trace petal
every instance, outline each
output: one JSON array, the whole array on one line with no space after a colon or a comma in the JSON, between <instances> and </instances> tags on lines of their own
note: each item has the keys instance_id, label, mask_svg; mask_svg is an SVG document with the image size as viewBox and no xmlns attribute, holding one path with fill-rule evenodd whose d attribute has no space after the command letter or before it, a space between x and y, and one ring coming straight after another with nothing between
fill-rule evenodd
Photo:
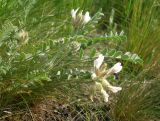
<instances>
[{"instance_id":1,"label":"petal","mask_svg":"<svg viewBox=\"0 0 160 121\"><path fill-rule=\"evenodd\" d=\"M94 62L94 67L97 69L99 69L102 64L104 60L104 57L101 53L96 60Z\"/></svg>"},{"instance_id":2,"label":"petal","mask_svg":"<svg viewBox=\"0 0 160 121\"><path fill-rule=\"evenodd\" d=\"M110 89L113 93L117 93L117 92L122 90L122 87L109 86L109 91Z\"/></svg>"},{"instance_id":3,"label":"petal","mask_svg":"<svg viewBox=\"0 0 160 121\"><path fill-rule=\"evenodd\" d=\"M84 16L83 24L84 22L84 24L88 23L91 19L90 15L89 17L89 12L87 11Z\"/></svg>"},{"instance_id":4,"label":"petal","mask_svg":"<svg viewBox=\"0 0 160 121\"><path fill-rule=\"evenodd\" d=\"M111 69L110 68L106 75L107 76L111 74L118 73L122 70L122 67L120 62L116 63Z\"/></svg>"},{"instance_id":5,"label":"petal","mask_svg":"<svg viewBox=\"0 0 160 121\"><path fill-rule=\"evenodd\" d=\"M92 80L96 80L97 77L95 73L94 74L93 72L91 76Z\"/></svg>"},{"instance_id":6,"label":"petal","mask_svg":"<svg viewBox=\"0 0 160 121\"><path fill-rule=\"evenodd\" d=\"M72 18L76 17L75 16L75 10L73 9L72 8L71 13Z\"/></svg>"},{"instance_id":7,"label":"petal","mask_svg":"<svg viewBox=\"0 0 160 121\"><path fill-rule=\"evenodd\" d=\"M72 9L71 11L71 15L74 20L76 18L76 14L79 9L78 7L76 10Z\"/></svg>"},{"instance_id":8,"label":"petal","mask_svg":"<svg viewBox=\"0 0 160 121\"><path fill-rule=\"evenodd\" d=\"M104 101L107 102L108 102L109 95L108 95L104 89L101 89L101 92L104 98Z\"/></svg>"},{"instance_id":9,"label":"petal","mask_svg":"<svg viewBox=\"0 0 160 121\"><path fill-rule=\"evenodd\" d=\"M122 67L120 62L116 63L113 67L114 74L115 73L117 73L121 71L122 69Z\"/></svg>"}]
</instances>

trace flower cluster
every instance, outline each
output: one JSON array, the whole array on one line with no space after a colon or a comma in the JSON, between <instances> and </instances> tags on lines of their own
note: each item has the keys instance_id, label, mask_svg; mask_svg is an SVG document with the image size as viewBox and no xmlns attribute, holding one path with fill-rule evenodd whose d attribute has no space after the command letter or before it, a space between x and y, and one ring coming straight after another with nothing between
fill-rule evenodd
<instances>
[{"instance_id":1,"label":"flower cluster","mask_svg":"<svg viewBox=\"0 0 160 121\"><path fill-rule=\"evenodd\" d=\"M79 9L78 7L76 10L72 9L71 11L72 21L73 26L76 28L79 26L81 26L87 24L91 19L91 18L88 11L83 15L82 12L83 14L83 10L81 11L77 14L77 13Z\"/></svg>"},{"instance_id":2,"label":"flower cluster","mask_svg":"<svg viewBox=\"0 0 160 121\"><path fill-rule=\"evenodd\" d=\"M101 53L96 60L94 62L94 71L92 73L92 80L96 81L95 82L93 89L93 91L91 95L90 94L90 98L93 102L93 97L94 93L98 90L100 91L104 98L104 101L107 102L108 102L109 95L106 91L106 90L110 90L111 92L116 93L121 90L123 89L120 87L113 86L108 82L106 78L111 75L117 73L119 73L122 69L121 63L120 62L116 63L113 67L107 70L107 65L104 63L103 65L104 57Z\"/></svg>"}]
</instances>

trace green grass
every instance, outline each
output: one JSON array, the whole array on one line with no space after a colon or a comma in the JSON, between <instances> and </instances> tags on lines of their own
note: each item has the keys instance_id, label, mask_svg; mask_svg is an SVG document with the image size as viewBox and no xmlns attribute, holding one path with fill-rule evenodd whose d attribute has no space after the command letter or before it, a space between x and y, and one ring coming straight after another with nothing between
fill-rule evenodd
<instances>
[{"instance_id":1,"label":"green grass","mask_svg":"<svg viewBox=\"0 0 160 121\"><path fill-rule=\"evenodd\" d=\"M141 121L149 121L152 119L159 119L160 112L159 107L159 98L160 100L159 93L159 79L154 79L156 80L145 80L144 82L140 82L136 80L132 80L131 82L126 82L123 86L123 90L119 96L118 96L116 101L113 101L111 105L111 109L110 113L111 117L114 121L136 121L134 120Z\"/></svg>"},{"instance_id":2,"label":"green grass","mask_svg":"<svg viewBox=\"0 0 160 121\"><path fill-rule=\"evenodd\" d=\"M0 118L6 108L12 108L16 105L17 109L26 109L30 111L30 107L32 103L44 99L47 95L58 100L69 99L63 103L73 102L78 99L82 99L82 101L71 105L74 111L77 111L77 115L84 118L89 121L92 120L94 114L94 120L104 120L109 117L114 121L145 121L153 119L159 119L160 112L159 108L160 106L159 101L160 97L159 92L159 76L160 48L160 4L158 0L98 0L24 0L0 0L0 109ZM99 51L108 54L106 61L110 67L111 65L120 60L124 65L123 71L119 76L121 81L112 83L119 84L124 88L120 94L110 96L113 97L110 106L110 111L106 110L106 105L102 102L91 103L89 100L83 100L86 99L84 85L90 85L91 80L89 73L82 73L76 70L76 68L90 71L93 66L93 61L95 58L95 52ZM94 17L94 20L86 26L75 32L72 26L70 11L79 7L85 11L89 11L92 17L101 7L104 14L101 20L100 10ZM119 55L123 55L127 51L136 53L143 59L144 63L138 64L133 63L137 59L123 57L120 59L115 58ZM111 31L120 33L123 29L126 36L118 37L114 35L108 38L103 36L106 32L108 36ZM74 45L73 40L82 44L82 49L76 53L72 47ZM24 38L19 36L19 33L23 30L29 35ZM109 17L114 17L112 26L109 21ZM72 79L67 79L69 74L71 74L72 69ZM57 76L57 71L61 71L61 75ZM26 38L28 38L28 43L24 45ZM80 108L80 112L76 109L79 104ZM111 51L105 49L117 49ZM102 104L101 106L97 106L97 103ZM89 59L84 58L90 55ZM98 20L99 24L95 24ZM82 110L83 114L79 114ZM113 9L115 13L113 14Z\"/></svg>"},{"instance_id":3,"label":"green grass","mask_svg":"<svg viewBox=\"0 0 160 121\"><path fill-rule=\"evenodd\" d=\"M160 18L159 11L160 11L159 4L158 0L121 0L117 2L116 0L110 1L112 0L105 1L101 0L99 3L102 7L105 13L107 19L110 16L110 13L113 8L115 10L114 21L116 24L117 22L118 29L122 30L123 29L127 34L128 40L123 49L125 49L128 51L134 52L138 54L144 61L145 65L147 68L152 65L158 62L159 60L159 54L160 50L159 49L160 41L160 36L159 31L160 31L159 27L160 23L159 18ZM108 22L106 18L104 21L104 26L109 27L106 23L108 23Z\"/></svg>"}]
</instances>

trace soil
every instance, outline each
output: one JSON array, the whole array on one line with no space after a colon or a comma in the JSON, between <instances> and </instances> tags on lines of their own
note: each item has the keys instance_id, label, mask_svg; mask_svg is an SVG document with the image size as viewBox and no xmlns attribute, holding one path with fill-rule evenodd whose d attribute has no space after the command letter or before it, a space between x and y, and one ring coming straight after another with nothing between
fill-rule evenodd
<instances>
[{"instance_id":1,"label":"soil","mask_svg":"<svg viewBox=\"0 0 160 121\"><path fill-rule=\"evenodd\" d=\"M0 121L87 121L85 120L94 121L109 121L109 119L107 115L108 110L109 112L108 106L104 105L96 105L94 104L82 106L83 105L71 104L65 104L61 102L56 101L52 99L47 99L37 102L31 106L32 107L27 109L29 110L13 111L3 111L3 116L0 117ZM106 114L103 113L106 112ZM98 110L101 109L100 111Z\"/></svg>"}]
</instances>

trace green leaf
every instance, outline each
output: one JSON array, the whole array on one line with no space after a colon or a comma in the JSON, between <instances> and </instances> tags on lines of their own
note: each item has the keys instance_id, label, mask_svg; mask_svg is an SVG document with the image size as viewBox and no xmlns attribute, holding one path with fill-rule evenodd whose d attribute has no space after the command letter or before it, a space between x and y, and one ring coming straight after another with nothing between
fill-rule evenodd
<instances>
[{"instance_id":1,"label":"green leaf","mask_svg":"<svg viewBox=\"0 0 160 121\"><path fill-rule=\"evenodd\" d=\"M101 53L104 55L108 56L108 49L104 48L106 49L103 49Z\"/></svg>"},{"instance_id":2,"label":"green leaf","mask_svg":"<svg viewBox=\"0 0 160 121\"><path fill-rule=\"evenodd\" d=\"M110 50L105 50L101 53L103 54L107 57L119 59L126 61L127 61L137 64L142 64L143 62L143 61L137 54L133 54L129 52L126 52L124 55L121 51L117 51L114 49Z\"/></svg>"},{"instance_id":3,"label":"green leaf","mask_svg":"<svg viewBox=\"0 0 160 121\"><path fill-rule=\"evenodd\" d=\"M121 51L117 51L114 55L115 58L121 58L122 54L122 52Z\"/></svg>"},{"instance_id":4,"label":"green leaf","mask_svg":"<svg viewBox=\"0 0 160 121\"><path fill-rule=\"evenodd\" d=\"M103 16L105 15L102 13L102 9L98 9L100 10L93 16L91 21L93 21L91 22L97 24L98 22L102 17Z\"/></svg>"},{"instance_id":5,"label":"green leaf","mask_svg":"<svg viewBox=\"0 0 160 121\"><path fill-rule=\"evenodd\" d=\"M110 58L111 57L114 57L114 55L116 52L115 48L114 50L113 48L109 53Z\"/></svg>"},{"instance_id":6,"label":"green leaf","mask_svg":"<svg viewBox=\"0 0 160 121\"><path fill-rule=\"evenodd\" d=\"M83 49L80 49L80 59L82 59L84 55L84 53Z\"/></svg>"},{"instance_id":7,"label":"green leaf","mask_svg":"<svg viewBox=\"0 0 160 121\"><path fill-rule=\"evenodd\" d=\"M96 52L96 49L94 47L91 51L90 56L91 58L95 56Z\"/></svg>"},{"instance_id":8,"label":"green leaf","mask_svg":"<svg viewBox=\"0 0 160 121\"><path fill-rule=\"evenodd\" d=\"M129 56L125 55L123 55L120 57L124 60L129 60Z\"/></svg>"}]
</instances>

